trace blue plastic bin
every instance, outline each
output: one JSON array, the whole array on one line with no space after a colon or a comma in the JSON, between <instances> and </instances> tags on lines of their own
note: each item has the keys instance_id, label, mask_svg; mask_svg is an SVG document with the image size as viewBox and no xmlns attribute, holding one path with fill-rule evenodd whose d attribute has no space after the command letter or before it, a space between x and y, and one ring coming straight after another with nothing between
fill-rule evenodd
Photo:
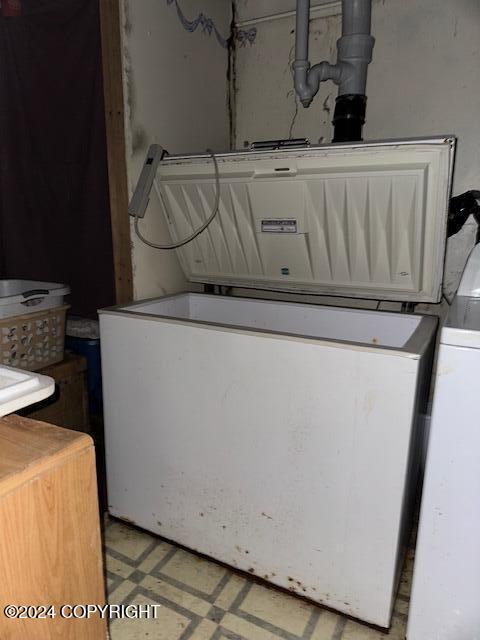
<instances>
[{"instance_id":1,"label":"blue plastic bin","mask_svg":"<svg viewBox=\"0 0 480 640\"><path fill-rule=\"evenodd\" d=\"M85 357L87 361L87 386L89 402L89 412L95 415L99 415L103 413L103 403L100 348L100 339L94 339L66 336L65 341L65 348L70 351Z\"/></svg>"}]
</instances>

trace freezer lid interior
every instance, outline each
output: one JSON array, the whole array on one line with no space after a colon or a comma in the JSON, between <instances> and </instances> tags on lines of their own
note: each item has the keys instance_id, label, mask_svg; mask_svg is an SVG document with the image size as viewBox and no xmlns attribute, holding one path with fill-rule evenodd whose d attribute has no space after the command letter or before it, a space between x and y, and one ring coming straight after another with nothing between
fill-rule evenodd
<instances>
[{"instance_id":1,"label":"freezer lid interior","mask_svg":"<svg viewBox=\"0 0 480 640\"><path fill-rule=\"evenodd\" d=\"M439 138L311 147L273 151L228 152L217 156L220 174L220 211L207 229L192 242L177 251L187 278L195 282L352 297L438 303L441 297L446 237L446 225L452 175L455 141L450 135ZM167 156L159 163L155 185L173 239L178 240L188 236L209 217L215 202L215 174L212 159L206 154L193 156Z\"/></svg>"}]
</instances>

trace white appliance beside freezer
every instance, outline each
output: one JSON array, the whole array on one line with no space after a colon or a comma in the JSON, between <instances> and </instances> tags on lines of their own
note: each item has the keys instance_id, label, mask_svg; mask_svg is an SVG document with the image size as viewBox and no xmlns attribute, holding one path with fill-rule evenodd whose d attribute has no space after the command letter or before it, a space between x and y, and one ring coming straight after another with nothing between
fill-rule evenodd
<instances>
[{"instance_id":1,"label":"white appliance beside freezer","mask_svg":"<svg viewBox=\"0 0 480 640\"><path fill-rule=\"evenodd\" d=\"M426 405L436 324L432 317L204 294L178 294L100 312L109 507L110 513L323 604L379 626L388 627L409 525L422 448L422 422L417 418ZM206 232L178 252L185 272L191 281L405 301L439 301L441 293L447 207L453 159L453 140L445 139L328 146L297 150L236 153L219 156L221 192L219 213ZM214 198L215 179L208 156L168 157L158 165L160 193L174 240L185 236L207 218Z\"/></svg>"},{"instance_id":2,"label":"white appliance beside freezer","mask_svg":"<svg viewBox=\"0 0 480 640\"><path fill-rule=\"evenodd\" d=\"M441 332L431 425L431 431L420 517L407 636L409 640L478 640L480 635L480 438L478 385L480 369L480 245L476 245L469 258L457 295L454 299Z\"/></svg>"}]
</instances>

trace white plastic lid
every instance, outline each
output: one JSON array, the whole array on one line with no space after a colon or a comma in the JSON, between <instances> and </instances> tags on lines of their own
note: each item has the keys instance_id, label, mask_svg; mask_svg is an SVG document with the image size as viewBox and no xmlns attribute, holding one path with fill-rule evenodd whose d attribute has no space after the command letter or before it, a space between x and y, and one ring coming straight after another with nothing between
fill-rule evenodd
<instances>
[{"instance_id":1,"label":"white plastic lid","mask_svg":"<svg viewBox=\"0 0 480 640\"><path fill-rule=\"evenodd\" d=\"M25 407L40 401L48 397L53 394L55 387L55 383L52 378L38 374L0 365L0 417L7 415Z\"/></svg>"}]
</instances>

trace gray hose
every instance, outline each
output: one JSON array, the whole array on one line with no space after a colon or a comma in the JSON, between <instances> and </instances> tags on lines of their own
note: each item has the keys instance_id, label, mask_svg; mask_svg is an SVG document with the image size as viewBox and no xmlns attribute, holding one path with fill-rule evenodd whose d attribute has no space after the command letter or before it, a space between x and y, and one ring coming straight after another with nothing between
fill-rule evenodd
<instances>
[{"instance_id":1,"label":"gray hose","mask_svg":"<svg viewBox=\"0 0 480 640\"><path fill-rule=\"evenodd\" d=\"M171 250L179 248L191 242L203 232L211 223L219 211L220 197L220 177L218 163L214 153L210 150L207 151L214 162L216 190L214 207L211 214L203 225L196 230L188 237L180 241L165 245L156 244L147 239L141 234L138 223L139 219L138 216L135 216L134 223L135 232L138 238L146 245L153 248L163 250Z\"/></svg>"}]
</instances>

